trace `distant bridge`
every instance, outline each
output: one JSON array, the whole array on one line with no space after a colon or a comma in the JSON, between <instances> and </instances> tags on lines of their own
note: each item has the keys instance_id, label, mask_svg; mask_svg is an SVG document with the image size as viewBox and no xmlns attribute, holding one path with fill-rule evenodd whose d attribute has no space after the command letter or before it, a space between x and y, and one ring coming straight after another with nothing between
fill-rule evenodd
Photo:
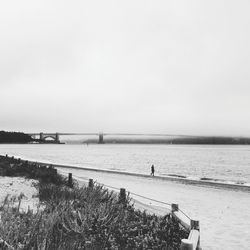
<instances>
[{"instance_id":1,"label":"distant bridge","mask_svg":"<svg viewBox=\"0 0 250 250\"><path fill-rule=\"evenodd\" d=\"M61 134L57 133L46 133L40 132L42 133L28 133L28 135L29 135L34 139L39 140L40 143L47 143L49 142L54 143L58 143L59 145L60 141L59 136Z\"/></svg>"},{"instance_id":2,"label":"distant bridge","mask_svg":"<svg viewBox=\"0 0 250 250\"><path fill-rule=\"evenodd\" d=\"M39 133L27 133L34 139L40 140L38 141L41 143L49 143L47 142L54 143L60 143L60 136L71 135L75 135L94 136L98 136L98 142L99 144L103 144L104 142L104 136L143 136L148 137L146 136L165 137L194 137L196 136L187 135L183 135L163 134L157 134L137 133L105 133L101 132L97 133L47 133L41 132Z\"/></svg>"}]
</instances>

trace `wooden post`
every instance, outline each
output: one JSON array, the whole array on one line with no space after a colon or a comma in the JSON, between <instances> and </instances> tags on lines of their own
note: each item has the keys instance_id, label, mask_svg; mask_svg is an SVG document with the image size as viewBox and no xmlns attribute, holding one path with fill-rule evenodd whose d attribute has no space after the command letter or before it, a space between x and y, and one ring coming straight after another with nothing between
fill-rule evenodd
<instances>
[{"instance_id":1,"label":"wooden post","mask_svg":"<svg viewBox=\"0 0 250 250\"><path fill-rule=\"evenodd\" d=\"M68 185L69 187L73 187L72 174L73 173L69 173L68 176Z\"/></svg>"},{"instance_id":2,"label":"wooden post","mask_svg":"<svg viewBox=\"0 0 250 250\"><path fill-rule=\"evenodd\" d=\"M172 213L175 212L177 212L179 209L178 204L171 204L171 209Z\"/></svg>"},{"instance_id":3,"label":"wooden post","mask_svg":"<svg viewBox=\"0 0 250 250\"><path fill-rule=\"evenodd\" d=\"M181 244L180 249L183 250L195 250L193 248L193 244L190 240L186 239L182 239L181 242Z\"/></svg>"},{"instance_id":4,"label":"wooden post","mask_svg":"<svg viewBox=\"0 0 250 250\"><path fill-rule=\"evenodd\" d=\"M191 220L190 224L191 228L192 231L192 229L199 230L200 230L199 223L199 221L195 220Z\"/></svg>"},{"instance_id":5,"label":"wooden post","mask_svg":"<svg viewBox=\"0 0 250 250\"><path fill-rule=\"evenodd\" d=\"M93 179L89 179L89 183L88 186L89 188L93 188L94 186Z\"/></svg>"},{"instance_id":6,"label":"wooden post","mask_svg":"<svg viewBox=\"0 0 250 250\"><path fill-rule=\"evenodd\" d=\"M125 188L121 188L120 190L119 201L124 204L125 204L126 200L126 189Z\"/></svg>"}]
</instances>

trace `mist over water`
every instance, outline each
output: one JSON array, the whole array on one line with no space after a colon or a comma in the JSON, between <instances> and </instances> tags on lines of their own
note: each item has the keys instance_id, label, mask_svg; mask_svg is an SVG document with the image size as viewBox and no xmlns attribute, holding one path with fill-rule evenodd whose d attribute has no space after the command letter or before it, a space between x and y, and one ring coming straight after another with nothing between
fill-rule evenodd
<instances>
[{"instance_id":1,"label":"mist over water","mask_svg":"<svg viewBox=\"0 0 250 250\"><path fill-rule=\"evenodd\" d=\"M153 163L155 167L156 175L162 176L173 175L185 176L186 178L197 179L202 178L225 182L250 185L250 146L234 145L160 145L134 145L124 144L120 145L106 144L101 145L95 144L64 144L60 145L52 144L25 144L16 144L14 145L6 144L0 146L0 154L4 155L6 154L31 160L62 164L73 165L83 167L110 170L144 174L150 174L150 168Z\"/></svg>"}]
</instances>

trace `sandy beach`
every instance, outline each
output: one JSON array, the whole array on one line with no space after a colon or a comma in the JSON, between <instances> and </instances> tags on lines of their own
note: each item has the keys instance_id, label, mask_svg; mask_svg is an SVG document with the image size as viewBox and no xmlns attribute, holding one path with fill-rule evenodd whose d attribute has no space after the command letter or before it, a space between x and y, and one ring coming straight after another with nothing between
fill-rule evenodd
<instances>
[{"instance_id":1,"label":"sandy beach","mask_svg":"<svg viewBox=\"0 0 250 250\"><path fill-rule=\"evenodd\" d=\"M161 180L157 180L151 177L145 178L115 174L101 173L93 171L86 171L74 169L61 169L60 171L65 174L71 172L79 180L86 182L90 177L98 182L109 186L109 188L116 191L120 188L126 188L127 191L134 193L167 203L175 203L179 204L179 208L187 214L192 219L200 221L201 233L201 245L203 249L227 249L231 250L240 249L249 249L250 243L250 228L249 230L250 218L249 210L250 202L250 192L214 187L209 187L189 185ZM164 209L168 214L170 206L157 203L132 194L130 194L132 198L140 201L144 204L149 205L149 207L160 206L160 209L155 213L164 213Z\"/></svg>"},{"instance_id":2,"label":"sandy beach","mask_svg":"<svg viewBox=\"0 0 250 250\"><path fill-rule=\"evenodd\" d=\"M87 183L90 178L97 182L105 185L112 190L117 191L121 188L126 188L130 193L130 197L134 199L137 208L161 215L167 214L170 210L170 206L152 200L157 200L169 204L174 203L179 204L179 208L192 219L200 221L201 235L201 245L203 249L221 249L223 248L231 250L240 249L249 249L250 243L249 235L250 231L248 226L250 222L250 215L248 211L250 204L249 192L236 190L190 185L163 180L158 180L150 176L147 178L143 177L114 174L92 171L87 171L75 169L62 169L58 168L59 172L66 176L70 171L78 182L82 185ZM0 203L3 202L6 195L18 197L21 193L25 194L21 204L21 210L34 209L37 207L39 200L36 198L37 190L34 186L34 180L25 179L20 177L0 177ZM150 199L143 198L143 196L147 197Z\"/></svg>"},{"instance_id":3,"label":"sandy beach","mask_svg":"<svg viewBox=\"0 0 250 250\"><path fill-rule=\"evenodd\" d=\"M20 177L6 177L0 176L0 205L3 203L7 195L9 199L16 197L16 198L22 194L24 194L24 195L21 202L20 209L22 211L27 211L28 209L35 210L36 210L37 206L38 206L39 200L36 196L37 196L38 190L34 187L34 183L38 182L37 181ZM18 205L17 201L14 205Z\"/></svg>"}]
</instances>

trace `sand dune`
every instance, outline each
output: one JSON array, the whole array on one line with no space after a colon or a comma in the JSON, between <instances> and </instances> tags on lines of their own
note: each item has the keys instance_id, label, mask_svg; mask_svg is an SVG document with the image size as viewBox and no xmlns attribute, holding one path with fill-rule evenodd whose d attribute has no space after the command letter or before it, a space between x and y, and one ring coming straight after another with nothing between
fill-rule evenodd
<instances>
[{"instance_id":1,"label":"sand dune","mask_svg":"<svg viewBox=\"0 0 250 250\"><path fill-rule=\"evenodd\" d=\"M38 192L34 185L37 181L20 177L4 177L0 176L0 206L4 201L5 197L8 195L9 199L17 197L16 198L22 194L24 195L21 202L20 210L27 211L28 207L29 208L33 210L36 210L39 200L36 196ZM14 205L18 205L18 201L17 200Z\"/></svg>"}]
</instances>

